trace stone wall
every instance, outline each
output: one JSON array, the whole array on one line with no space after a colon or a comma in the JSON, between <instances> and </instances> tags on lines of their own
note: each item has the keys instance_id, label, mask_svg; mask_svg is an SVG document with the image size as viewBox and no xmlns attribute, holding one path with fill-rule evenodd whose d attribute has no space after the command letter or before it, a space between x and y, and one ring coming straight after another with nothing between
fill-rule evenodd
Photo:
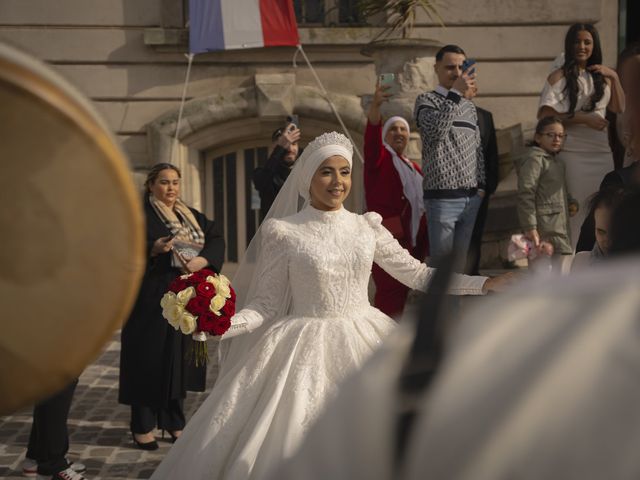
<instances>
[{"instance_id":1,"label":"stone wall","mask_svg":"<svg viewBox=\"0 0 640 480\"><path fill-rule=\"evenodd\" d=\"M185 44L168 38L163 45L145 45L145 33L164 25L180 26L182 20L179 0L56 0L54 9L50 0L3 0L0 4L0 38L26 50L48 62L92 99L121 140L134 169L143 169L153 162L148 149L145 125L178 106L186 68L184 54ZM492 111L499 129L519 122L529 129L535 118L537 97L553 58L560 52L567 25L576 21L595 22L602 34L605 62L613 65L616 56L617 3L600 0L518 0L506 1L484 0L452 0L442 4L440 11L446 27L437 26L420 14L414 37L431 38L444 43L458 43L479 62L480 90L479 104ZM380 31L374 28L301 28L301 40L328 90L340 94L361 96L371 92L375 79L371 59L360 55L360 49ZM293 48L279 48L240 52L227 52L197 56L188 93L190 98L204 96L229 89L250 86L256 73L295 73L296 85L315 85L311 75L305 66L292 67Z\"/></svg>"},{"instance_id":2,"label":"stone wall","mask_svg":"<svg viewBox=\"0 0 640 480\"><path fill-rule=\"evenodd\" d=\"M186 71L187 33L181 0L1 0L0 5L0 38L49 63L93 101L121 142L139 182L150 165L166 157L169 136L174 128ZM538 96L554 58L562 51L564 35L569 25L576 22L595 23L601 34L605 64L614 65L617 52L618 15L617 2L598 0L453 0L438 3L446 28L419 14L412 37L462 45L469 56L477 59L480 93L476 103L492 112L497 128L522 132L526 138L535 123ZM297 68L293 67L294 48L265 49L214 53L196 56L188 91L190 123L183 126L176 162L186 169L185 191L188 201L198 208L204 201L201 152L241 145L268 144L271 130L281 121L283 104L272 110L257 108L261 89L256 80L272 73L281 76L294 96L286 101L300 116L306 141L320 131L338 127L310 72L299 56ZM376 77L373 59L360 54L363 47L382 32L380 27L300 27L301 42L325 86L345 116L357 142L361 142L365 116L360 106L372 91ZM498 244L513 230L513 202L509 195L510 183L505 181L490 216L486 259L497 259ZM351 209L362 207L362 181L355 177ZM228 101L240 95L247 104L231 106ZM217 95L228 99L212 106L206 102ZM508 173L509 161L505 156L504 174ZM357 167L353 175L362 176Z\"/></svg>"}]
</instances>

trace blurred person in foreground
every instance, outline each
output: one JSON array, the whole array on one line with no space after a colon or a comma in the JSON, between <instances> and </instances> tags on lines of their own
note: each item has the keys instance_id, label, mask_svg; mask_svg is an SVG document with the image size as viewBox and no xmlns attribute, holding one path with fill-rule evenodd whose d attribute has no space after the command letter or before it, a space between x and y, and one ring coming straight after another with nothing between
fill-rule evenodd
<instances>
[{"instance_id":1,"label":"blurred person in foreground","mask_svg":"<svg viewBox=\"0 0 640 480\"><path fill-rule=\"evenodd\" d=\"M613 214L609 262L570 277L533 277L508 293L468 311L445 338L445 350L434 379L418 398L407 399L399 394L399 376L406 366L415 331L410 322L403 322L365 366L344 385L312 430L297 454L267 480L320 479L419 480L426 478L466 480L536 480L541 478L637 480L640 469L640 426L638 410L640 391L637 373L640 368L640 224L636 218L640 208L640 193L628 197ZM398 420L407 410L415 412L405 448L398 448ZM414 374L425 368L416 364Z\"/></svg>"}]
</instances>

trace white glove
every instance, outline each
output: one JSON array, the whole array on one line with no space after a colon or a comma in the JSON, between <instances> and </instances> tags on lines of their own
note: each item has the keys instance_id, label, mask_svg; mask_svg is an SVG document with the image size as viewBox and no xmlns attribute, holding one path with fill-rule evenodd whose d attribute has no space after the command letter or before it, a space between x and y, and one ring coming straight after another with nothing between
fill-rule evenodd
<instances>
[{"instance_id":1,"label":"white glove","mask_svg":"<svg viewBox=\"0 0 640 480\"><path fill-rule=\"evenodd\" d=\"M261 315L254 311L245 309L240 312L235 314L231 319L231 327L222 335L221 339L229 339L243 334L252 332L262 324L263 319Z\"/></svg>"}]
</instances>

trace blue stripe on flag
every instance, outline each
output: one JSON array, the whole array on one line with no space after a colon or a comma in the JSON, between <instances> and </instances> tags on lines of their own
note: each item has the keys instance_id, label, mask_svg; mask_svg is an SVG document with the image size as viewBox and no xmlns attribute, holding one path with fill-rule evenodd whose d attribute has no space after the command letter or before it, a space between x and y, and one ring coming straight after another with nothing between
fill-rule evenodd
<instances>
[{"instance_id":1,"label":"blue stripe on flag","mask_svg":"<svg viewBox=\"0 0 640 480\"><path fill-rule=\"evenodd\" d=\"M189 47L190 53L196 54L210 51L223 50L225 49L221 7L221 0L190 0L189 5L190 29L189 40Z\"/></svg>"}]
</instances>

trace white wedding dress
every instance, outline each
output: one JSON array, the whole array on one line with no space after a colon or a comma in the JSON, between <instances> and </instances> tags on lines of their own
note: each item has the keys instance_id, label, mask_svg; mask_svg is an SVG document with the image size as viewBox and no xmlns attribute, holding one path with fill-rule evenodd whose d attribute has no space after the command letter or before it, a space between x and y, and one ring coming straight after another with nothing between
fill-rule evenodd
<instances>
[{"instance_id":1,"label":"white wedding dress","mask_svg":"<svg viewBox=\"0 0 640 480\"><path fill-rule=\"evenodd\" d=\"M225 369L207 399L188 423L182 435L153 475L151 479L211 479L240 480L265 478L274 467L294 454L306 433L342 381L366 359L395 325L389 317L370 305L368 298L368 283L374 261L395 278L413 288L424 289L434 271L418 261L405 251L381 224L381 217L375 213L359 215L343 210L326 212L307 207L297 214L280 220L266 220L264 227L259 290L248 306L234 317L234 321L244 320L253 325L264 322L266 327L253 347L231 369ZM459 275L453 280L452 294L481 294L485 278ZM288 291L291 295L291 314L274 319Z\"/></svg>"}]
</instances>

